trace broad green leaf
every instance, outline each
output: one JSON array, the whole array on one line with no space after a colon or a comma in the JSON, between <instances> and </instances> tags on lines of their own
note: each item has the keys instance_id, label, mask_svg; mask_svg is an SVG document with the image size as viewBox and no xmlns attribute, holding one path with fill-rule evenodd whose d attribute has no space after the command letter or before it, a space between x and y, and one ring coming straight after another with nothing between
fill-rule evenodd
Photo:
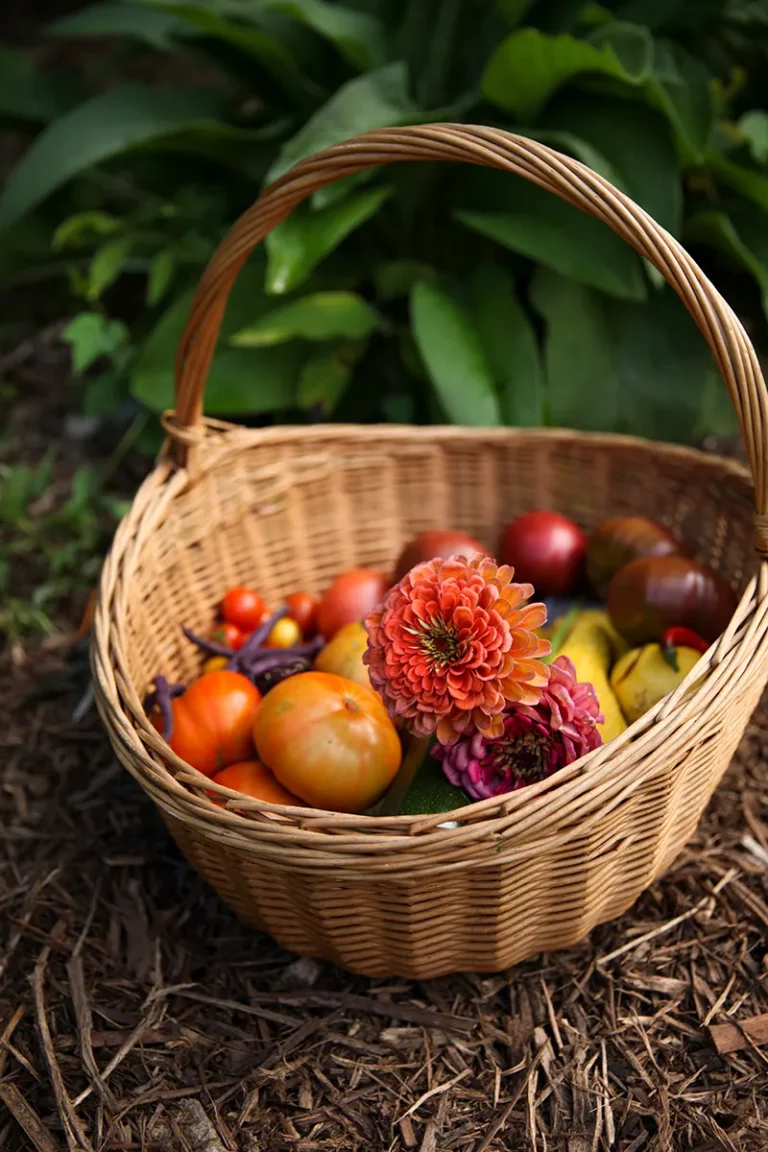
<instances>
[{"instance_id":1,"label":"broad green leaf","mask_svg":"<svg viewBox=\"0 0 768 1152\"><path fill-rule=\"evenodd\" d=\"M652 59L650 38L646 30L630 25L614 26L614 40L610 42L592 42L567 35L550 36L535 29L524 29L513 33L502 42L490 58L482 78L482 89L487 98L506 111L526 119L534 118L555 91L575 76L598 73L634 85L642 83L648 75Z\"/></svg>"},{"instance_id":2,"label":"broad green leaf","mask_svg":"<svg viewBox=\"0 0 768 1152\"><path fill-rule=\"evenodd\" d=\"M753 110L744 114L738 122L738 128L749 147L753 158L757 163L764 164L768 161L768 113L762 110Z\"/></svg>"},{"instance_id":3,"label":"broad green leaf","mask_svg":"<svg viewBox=\"0 0 768 1152\"><path fill-rule=\"evenodd\" d=\"M735 420L707 345L672 289L654 294L645 305L609 299L541 268L534 279L531 297L546 323L545 360L547 401L553 424L588 430L615 431L688 443L707 433L732 431ZM713 385L719 385L723 400L717 400Z\"/></svg>"},{"instance_id":4,"label":"broad green leaf","mask_svg":"<svg viewBox=\"0 0 768 1152\"><path fill-rule=\"evenodd\" d=\"M7 118L35 123L45 123L66 111L76 103L79 94L69 79L62 76L38 71L27 56L0 45L0 118Z\"/></svg>"},{"instance_id":5,"label":"broad green leaf","mask_svg":"<svg viewBox=\"0 0 768 1152\"><path fill-rule=\"evenodd\" d=\"M603 224L541 190L539 204L530 206L525 210L500 213L459 211L454 214L464 225L512 250L539 262L566 276L621 298L640 300L647 294L639 259L632 250Z\"/></svg>"},{"instance_id":6,"label":"broad green leaf","mask_svg":"<svg viewBox=\"0 0 768 1152\"><path fill-rule=\"evenodd\" d=\"M245 0L218 0L213 4L196 0L138 0L142 5L181 19L198 32L230 46L256 62L268 72L288 92L302 97L316 99L323 92L303 69L300 55L291 51L291 47L273 26L275 19L262 3L256 7Z\"/></svg>"},{"instance_id":7,"label":"broad green leaf","mask_svg":"<svg viewBox=\"0 0 768 1152\"><path fill-rule=\"evenodd\" d=\"M404 259L384 262L373 270L377 297L381 302L387 302L396 298L409 295L412 288L419 281L432 282L438 280L438 273L436 269L421 261Z\"/></svg>"},{"instance_id":8,"label":"broad green leaf","mask_svg":"<svg viewBox=\"0 0 768 1152\"><path fill-rule=\"evenodd\" d=\"M152 307L159 303L167 294L173 279L177 264L176 254L170 249L165 249L157 254L152 263L147 283L147 304Z\"/></svg>"},{"instance_id":9,"label":"broad green leaf","mask_svg":"<svg viewBox=\"0 0 768 1152\"><path fill-rule=\"evenodd\" d=\"M411 295L411 322L414 336L436 393L449 417L455 423L477 426L499 425L501 421L499 402L495 393L493 375L476 327L466 311L445 291L433 284L419 283L414 286Z\"/></svg>"},{"instance_id":10,"label":"broad green leaf","mask_svg":"<svg viewBox=\"0 0 768 1152\"><path fill-rule=\"evenodd\" d=\"M296 339L323 341L336 338L362 339L370 335L377 325L377 317L372 308L359 296L350 292L337 291L333 292L319 292L291 302L262 316L259 320L234 334L229 341L231 345L239 347L264 347Z\"/></svg>"},{"instance_id":11,"label":"broad green leaf","mask_svg":"<svg viewBox=\"0 0 768 1152\"><path fill-rule=\"evenodd\" d=\"M135 242L133 237L129 235L121 235L106 242L97 249L91 260L88 273L88 284L87 299L91 302L98 300L102 295L118 278Z\"/></svg>"},{"instance_id":12,"label":"broad green leaf","mask_svg":"<svg viewBox=\"0 0 768 1152\"><path fill-rule=\"evenodd\" d=\"M351 380L354 368L354 358L345 355L344 350L333 352L320 352L310 357L301 369L298 383L296 401L299 408L307 410L320 406L325 415L331 414L343 396Z\"/></svg>"},{"instance_id":13,"label":"broad green leaf","mask_svg":"<svg viewBox=\"0 0 768 1152\"><path fill-rule=\"evenodd\" d=\"M90 312L80 314L72 319L63 330L62 335L63 340L70 345L74 372L79 375L83 373L93 364L102 357L112 358L122 348L127 344L129 335L127 327L122 321L108 319L100 313Z\"/></svg>"},{"instance_id":14,"label":"broad green leaf","mask_svg":"<svg viewBox=\"0 0 768 1152\"><path fill-rule=\"evenodd\" d=\"M467 286L468 306L494 379L495 390L499 397L503 423L514 426L539 426L544 422L543 403L543 375L538 345L532 325L517 297L513 279L500 265L484 262L476 267L470 275Z\"/></svg>"},{"instance_id":15,"label":"broad green leaf","mask_svg":"<svg viewBox=\"0 0 768 1152\"><path fill-rule=\"evenodd\" d=\"M570 92L553 100L540 123L543 129L569 134L574 151L578 140L596 152L617 174L618 180L612 180L674 236L679 234L682 214L681 175L674 142L667 124L659 114L641 104L627 101L611 101L591 93ZM585 153L578 157L590 164ZM601 174L610 180L611 176L603 170Z\"/></svg>"},{"instance_id":16,"label":"broad green leaf","mask_svg":"<svg viewBox=\"0 0 768 1152\"><path fill-rule=\"evenodd\" d=\"M418 119L420 113L409 97L407 72L403 63L395 63L356 78L343 85L306 123L283 147L268 173L267 182L274 181L302 159L314 153L369 130L406 124Z\"/></svg>"},{"instance_id":17,"label":"broad green leaf","mask_svg":"<svg viewBox=\"0 0 768 1152\"><path fill-rule=\"evenodd\" d=\"M706 210L696 213L686 222L685 233L686 244L703 244L721 251L749 271L761 290L764 313L768 316L768 232L764 214L749 204L732 207L730 215L718 210Z\"/></svg>"},{"instance_id":18,"label":"broad green leaf","mask_svg":"<svg viewBox=\"0 0 768 1152\"><path fill-rule=\"evenodd\" d=\"M215 115L219 100L212 93L201 91L171 91L134 86L117 88L92 98L53 122L39 137L12 172L0 199L0 231L6 229L75 175L104 161Z\"/></svg>"},{"instance_id":19,"label":"broad green leaf","mask_svg":"<svg viewBox=\"0 0 768 1152\"><path fill-rule=\"evenodd\" d=\"M182 21L172 15L123 0L105 0L58 19L48 25L46 31L55 37L128 36L141 40L158 50L172 50L176 45L174 37L189 30Z\"/></svg>"},{"instance_id":20,"label":"broad green leaf","mask_svg":"<svg viewBox=\"0 0 768 1152\"><path fill-rule=\"evenodd\" d=\"M316 266L344 240L348 235L376 213L390 194L389 188L375 188L349 197L313 214L304 205L297 209L266 237L268 261L266 291L270 294L279 295L290 291L304 281Z\"/></svg>"},{"instance_id":21,"label":"broad green leaf","mask_svg":"<svg viewBox=\"0 0 768 1152\"><path fill-rule=\"evenodd\" d=\"M648 101L666 115L674 131L683 161L686 165L701 164L713 125L713 108L709 73L703 62L691 57L681 48L659 40L655 46L653 71L645 87Z\"/></svg>"},{"instance_id":22,"label":"broad green leaf","mask_svg":"<svg viewBox=\"0 0 768 1152\"><path fill-rule=\"evenodd\" d=\"M387 35L385 26L377 16L323 0L265 0L264 6L292 19L303 23L328 40L356 67L365 71L381 66L385 61L387 53Z\"/></svg>"},{"instance_id":23,"label":"broad green leaf","mask_svg":"<svg viewBox=\"0 0 768 1152\"><path fill-rule=\"evenodd\" d=\"M715 174L719 181L742 195L768 213L768 175L743 163L739 163L710 149L706 158L708 168Z\"/></svg>"},{"instance_id":24,"label":"broad green leaf","mask_svg":"<svg viewBox=\"0 0 768 1152\"><path fill-rule=\"evenodd\" d=\"M296 389L304 353L300 344L294 343L271 348L253 349L227 347L228 338L270 306L263 293L263 265L256 261L242 270L232 291L222 327L222 332L206 386L205 412L222 415L274 412L294 406ZM131 393L153 411L160 412L174 405L174 357L185 327L193 292L189 291L175 301L161 319L145 343L131 373Z\"/></svg>"}]
</instances>

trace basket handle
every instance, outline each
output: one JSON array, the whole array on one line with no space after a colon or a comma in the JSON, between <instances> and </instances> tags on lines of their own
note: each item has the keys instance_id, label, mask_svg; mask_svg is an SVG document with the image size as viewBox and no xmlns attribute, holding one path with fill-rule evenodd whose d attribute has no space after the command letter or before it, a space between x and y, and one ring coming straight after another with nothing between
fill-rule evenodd
<instances>
[{"instance_id":1,"label":"basket handle","mask_svg":"<svg viewBox=\"0 0 768 1152\"><path fill-rule=\"evenodd\" d=\"M765 448L768 425L768 396L757 356L740 321L683 247L630 199L582 163L537 142L496 128L450 124L436 124L375 130L306 158L268 188L254 205L239 218L212 257L198 285L176 359L176 411L166 424L180 462L186 461L187 448L202 434L203 392L230 291L238 273L258 243L300 203L317 190L355 172L394 161L464 161L518 174L604 222L660 271L684 303L708 343L738 416L754 482L756 503L755 546L760 558L768 558L768 471Z\"/></svg>"}]
</instances>

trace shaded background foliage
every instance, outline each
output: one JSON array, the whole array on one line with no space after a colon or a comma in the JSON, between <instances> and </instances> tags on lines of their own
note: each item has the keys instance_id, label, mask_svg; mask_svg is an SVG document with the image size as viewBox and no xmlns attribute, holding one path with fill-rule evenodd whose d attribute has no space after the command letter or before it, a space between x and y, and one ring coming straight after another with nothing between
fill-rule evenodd
<instances>
[{"instance_id":1,"label":"shaded background foliage","mask_svg":"<svg viewBox=\"0 0 768 1152\"><path fill-rule=\"evenodd\" d=\"M44 38L57 46L61 68L40 70L23 55L6 48L0 71L0 116L30 141L0 196L0 275L14 310L30 290L37 306L71 318L65 330L86 415L117 411L130 421L145 407L155 413L172 403L172 359L195 281L226 228L269 182L304 155L368 128L450 119L509 127L578 157L609 178L692 248L747 321L759 346L764 346L768 266L768 116L765 112L768 8L764 0L615 0L607 4L568 0L347 0L101 0L48 23ZM209 386L208 412L263 422L291 420L310 410L340 419L572 425L688 441L733 429L733 418L703 342L671 291L608 229L518 178L460 167L403 165L356 176L320 192L277 230L250 263L235 290ZM67 45L95 45L85 67L66 69Z\"/></svg>"}]
</instances>

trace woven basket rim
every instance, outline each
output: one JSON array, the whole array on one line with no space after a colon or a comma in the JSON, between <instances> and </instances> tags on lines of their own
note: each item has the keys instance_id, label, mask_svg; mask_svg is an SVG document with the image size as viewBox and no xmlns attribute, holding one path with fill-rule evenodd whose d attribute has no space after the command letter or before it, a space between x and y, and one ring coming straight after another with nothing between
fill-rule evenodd
<instances>
[{"instance_id":1,"label":"woven basket rim","mask_svg":"<svg viewBox=\"0 0 768 1152\"><path fill-rule=\"evenodd\" d=\"M111 652L113 665L121 674L122 688L115 682L118 706L100 690L98 704L107 728L125 750L121 761L168 814L219 836L226 833L244 849L281 836L316 850L319 838L332 843L337 855L358 850L374 856L434 842L470 848L478 839L503 835L505 858L517 850L531 855L541 842L534 830L545 831L548 812L578 801L589 809L586 798L600 792L600 805L590 810L594 816L662 768L648 760L648 753L699 716L768 642L768 594L759 595L753 578L728 629L672 695L631 725L622 735L543 781L503 797L477 801L453 811L432 815L376 816L333 813L307 807L289 809L252 800L216 784L175 756L147 720L133 686L129 684L122 657L112 646L109 619L120 595L106 598L103 581L95 616L92 659L96 684L104 674L103 656ZM742 464L686 446L650 441L634 436L555 429L463 428L452 426L343 425L293 426L253 430L216 421L206 436L206 449L189 470L164 460L146 479L136 495L137 519L156 517L158 488L180 495L213 468L225 467L228 454L302 438L317 447L369 435L376 440L420 437L431 442L481 441L496 442L519 438L543 439L555 444L591 442L595 449L620 442L672 459L697 463L716 479L731 478L751 491L751 477ZM216 792L240 809L219 806L207 793ZM704 675L702 682L683 700L687 688ZM629 752L632 766L628 767L624 752ZM459 828L443 827L456 821Z\"/></svg>"}]
</instances>

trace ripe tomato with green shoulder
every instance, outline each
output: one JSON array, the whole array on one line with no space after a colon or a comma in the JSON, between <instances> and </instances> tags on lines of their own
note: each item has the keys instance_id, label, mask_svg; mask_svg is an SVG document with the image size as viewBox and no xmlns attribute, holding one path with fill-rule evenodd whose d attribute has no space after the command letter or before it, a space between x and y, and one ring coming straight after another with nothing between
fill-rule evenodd
<instances>
[{"instance_id":1,"label":"ripe tomato with green shoulder","mask_svg":"<svg viewBox=\"0 0 768 1152\"><path fill-rule=\"evenodd\" d=\"M261 693L244 675L223 669L205 674L191 684L184 694L172 701L173 728L169 743L172 750L181 758L207 776L212 776L231 764L251 758L253 754L253 723L261 701ZM158 716L152 720L161 731L162 721Z\"/></svg>"},{"instance_id":2,"label":"ripe tomato with green shoulder","mask_svg":"<svg viewBox=\"0 0 768 1152\"><path fill-rule=\"evenodd\" d=\"M255 718L254 736L258 756L274 773L280 783L313 807L340 812L363 812L379 800L397 774L402 755L399 737L380 698L372 689L330 673L308 672L290 677L274 687L265 698Z\"/></svg>"},{"instance_id":3,"label":"ripe tomato with green shoulder","mask_svg":"<svg viewBox=\"0 0 768 1152\"><path fill-rule=\"evenodd\" d=\"M298 807L303 806L303 802L280 784L270 770L258 760L248 760L233 764L218 773L212 778L213 782L241 793L246 796L269 803ZM225 805L225 798L215 793L209 793L214 802L221 805Z\"/></svg>"}]
</instances>

